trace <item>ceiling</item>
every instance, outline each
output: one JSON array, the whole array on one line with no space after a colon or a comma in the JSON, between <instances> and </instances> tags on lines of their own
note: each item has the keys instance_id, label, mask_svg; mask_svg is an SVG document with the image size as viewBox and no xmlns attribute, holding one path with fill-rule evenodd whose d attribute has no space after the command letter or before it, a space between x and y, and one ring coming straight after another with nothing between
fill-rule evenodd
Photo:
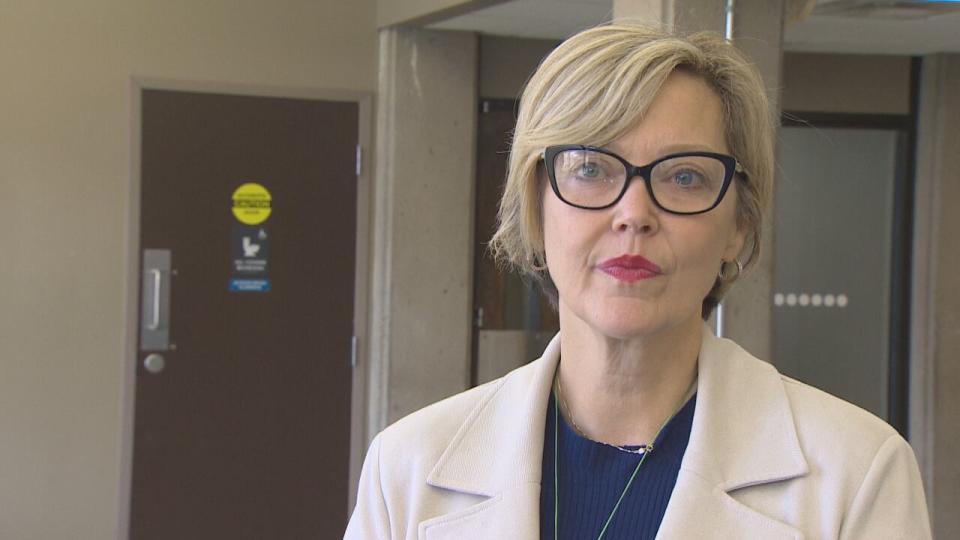
<instances>
[{"instance_id":1,"label":"ceiling","mask_svg":"<svg viewBox=\"0 0 960 540\"><path fill-rule=\"evenodd\" d=\"M790 24L784 30L784 49L788 51L920 55L938 52L960 52L960 11L923 17L903 11L884 10L868 15L862 10L847 14L826 12L840 11L834 7L845 3L852 4L863 3L863 0L820 0L814 14L801 21ZM612 0L512 0L431 25L431 28L476 31L484 34L561 40L584 28L609 21L612 13Z\"/></svg>"}]
</instances>

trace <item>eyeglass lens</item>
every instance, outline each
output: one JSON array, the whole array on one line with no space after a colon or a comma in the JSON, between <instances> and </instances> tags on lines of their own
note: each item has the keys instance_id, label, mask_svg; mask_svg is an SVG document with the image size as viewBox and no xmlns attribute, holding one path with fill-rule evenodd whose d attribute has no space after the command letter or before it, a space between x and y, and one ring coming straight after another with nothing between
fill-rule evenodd
<instances>
[{"instance_id":1,"label":"eyeglass lens","mask_svg":"<svg viewBox=\"0 0 960 540\"><path fill-rule=\"evenodd\" d=\"M650 172L650 184L655 201L666 210L677 212L699 212L712 207L716 202L722 190L726 174L726 166L721 160L707 156L680 156L667 159L656 164ZM627 170L624 164L613 156L587 149L572 149L557 153L554 163L554 175L561 197L569 203L590 208L598 208L609 206L620 196L627 178Z\"/></svg>"}]
</instances>

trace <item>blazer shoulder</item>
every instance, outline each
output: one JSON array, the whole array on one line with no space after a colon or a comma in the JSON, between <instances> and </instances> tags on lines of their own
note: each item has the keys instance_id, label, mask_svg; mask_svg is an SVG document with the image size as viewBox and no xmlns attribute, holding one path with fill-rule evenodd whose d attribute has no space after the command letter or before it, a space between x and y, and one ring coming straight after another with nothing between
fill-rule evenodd
<instances>
[{"instance_id":1,"label":"blazer shoulder","mask_svg":"<svg viewBox=\"0 0 960 540\"><path fill-rule=\"evenodd\" d=\"M452 435L473 410L490 398L504 382L501 378L466 390L426 406L398 420L386 428L381 434L381 438L387 440L397 439L407 441L419 440L426 435L442 438L442 434L448 432Z\"/></svg>"},{"instance_id":2,"label":"blazer shoulder","mask_svg":"<svg viewBox=\"0 0 960 540\"><path fill-rule=\"evenodd\" d=\"M892 439L898 439L909 449L902 437L892 426L871 412L817 388L781 374L781 378L791 407L799 439L808 457L820 462L829 461L828 457L835 457L842 453L846 456L841 467L863 468L863 473L883 446Z\"/></svg>"},{"instance_id":3,"label":"blazer shoulder","mask_svg":"<svg viewBox=\"0 0 960 540\"><path fill-rule=\"evenodd\" d=\"M798 437L813 474L825 492L842 501L843 512L839 527L841 538L930 538L925 499L919 468L912 447L892 426L871 412L802 382L783 376L784 385L793 409Z\"/></svg>"},{"instance_id":4,"label":"blazer shoulder","mask_svg":"<svg viewBox=\"0 0 960 540\"><path fill-rule=\"evenodd\" d=\"M878 445L891 436L898 434L896 430L881 418L863 408L815 387L780 373L786 393L794 410L796 420L811 429L836 430L859 437L867 436L879 440Z\"/></svg>"},{"instance_id":5,"label":"blazer shoulder","mask_svg":"<svg viewBox=\"0 0 960 540\"><path fill-rule=\"evenodd\" d=\"M869 411L815 387L780 373L775 366L754 356L736 344L727 340L720 340L729 348L727 360L734 362L742 374L748 373L766 380L778 380L787 401L803 454L814 468L831 471L842 477L862 477L883 446L889 442L898 442L897 447L909 449L909 445L897 431L886 422Z\"/></svg>"},{"instance_id":6,"label":"blazer shoulder","mask_svg":"<svg viewBox=\"0 0 960 540\"><path fill-rule=\"evenodd\" d=\"M485 407L503 390L504 386L514 383L514 379L521 378L532 368L532 363L516 369L502 377L456 394L418 410L402 418L386 428L380 434L381 453L387 470L404 469L408 471L419 470L427 471L434 466L440 456L465 424Z\"/></svg>"}]
</instances>

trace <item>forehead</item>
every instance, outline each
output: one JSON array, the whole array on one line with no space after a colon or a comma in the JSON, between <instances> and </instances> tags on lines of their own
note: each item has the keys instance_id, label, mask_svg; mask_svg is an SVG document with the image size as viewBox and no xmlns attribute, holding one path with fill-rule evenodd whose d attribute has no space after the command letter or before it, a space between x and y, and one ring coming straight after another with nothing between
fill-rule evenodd
<instances>
[{"instance_id":1,"label":"forehead","mask_svg":"<svg viewBox=\"0 0 960 540\"><path fill-rule=\"evenodd\" d=\"M625 133L606 146L612 150L630 159L649 161L667 153L698 150L728 153L725 134L723 106L718 94L699 76L678 70L669 76L641 119Z\"/></svg>"}]
</instances>

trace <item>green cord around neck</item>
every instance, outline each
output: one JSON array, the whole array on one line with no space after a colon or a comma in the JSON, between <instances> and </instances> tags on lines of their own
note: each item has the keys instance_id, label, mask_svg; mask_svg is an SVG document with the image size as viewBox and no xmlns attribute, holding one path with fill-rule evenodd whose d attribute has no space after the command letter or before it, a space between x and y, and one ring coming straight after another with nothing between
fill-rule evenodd
<instances>
[{"instance_id":1,"label":"green cord around neck","mask_svg":"<svg viewBox=\"0 0 960 540\"><path fill-rule=\"evenodd\" d=\"M554 400L554 539L558 540L559 536L559 403L558 391L556 382L553 390ZM654 444L650 443L646 447L639 461L602 528L596 540L602 540L626 495L629 491L641 467L654 449ZM682 408L689 396L689 389L685 398L676 409L663 423L657 431L653 439L654 442L658 441L663 430ZM690 387L696 383L696 378ZM559 371L555 380L559 378Z\"/></svg>"}]
</instances>

